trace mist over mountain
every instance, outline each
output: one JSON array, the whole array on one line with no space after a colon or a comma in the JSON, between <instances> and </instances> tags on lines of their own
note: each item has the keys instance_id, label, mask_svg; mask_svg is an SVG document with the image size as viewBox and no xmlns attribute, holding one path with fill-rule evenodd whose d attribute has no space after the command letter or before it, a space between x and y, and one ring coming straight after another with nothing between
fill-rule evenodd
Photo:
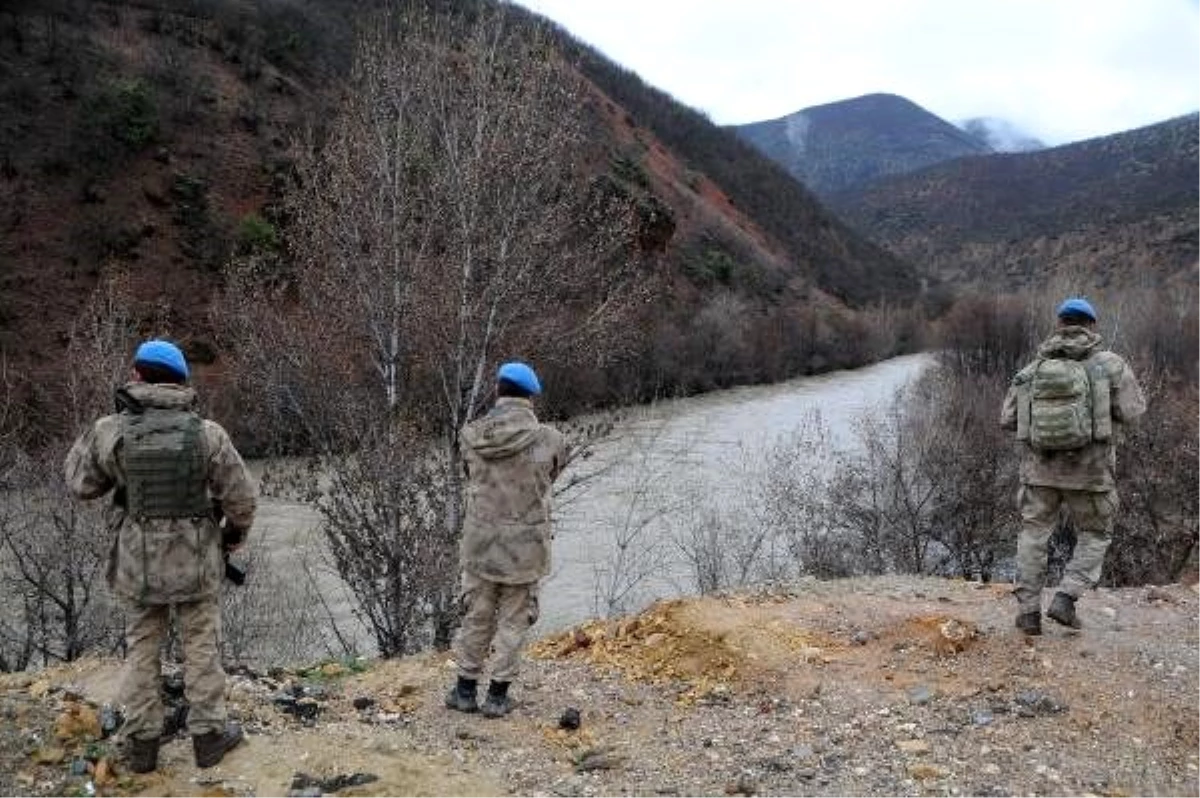
<instances>
[{"instance_id":1,"label":"mist over mountain","mask_svg":"<svg viewBox=\"0 0 1200 798\"><path fill-rule=\"evenodd\" d=\"M903 97L891 94L870 94L865 96L803 109L782 118L732 127L736 133L782 166L797 179L822 198L864 186L889 175L901 174L960 157L989 153L994 150L986 141L953 125Z\"/></svg>"},{"instance_id":2,"label":"mist over mountain","mask_svg":"<svg viewBox=\"0 0 1200 798\"><path fill-rule=\"evenodd\" d=\"M976 117L963 121L959 125L963 130L977 139L984 142L995 152L1026 152L1046 148L1044 142L1020 129L1012 123L996 117Z\"/></svg>"}]
</instances>

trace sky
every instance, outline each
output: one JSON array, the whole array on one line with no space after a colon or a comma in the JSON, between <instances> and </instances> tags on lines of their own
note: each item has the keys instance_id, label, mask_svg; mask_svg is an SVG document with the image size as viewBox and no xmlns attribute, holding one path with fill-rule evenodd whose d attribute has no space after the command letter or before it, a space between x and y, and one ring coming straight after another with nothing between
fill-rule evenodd
<instances>
[{"instance_id":1,"label":"sky","mask_svg":"<svg viewBox=\"0 0 1200 798\"><path fill-rule=\"evenodd\" d=\"M975 117L998 117L1051 146L1132 129L1200 110L1200 0L515 0L520 4L545 16L645 80L724 126L773 119L810 107L882 91L900 95L954 124Z\"/></svg>"}]
</instances>

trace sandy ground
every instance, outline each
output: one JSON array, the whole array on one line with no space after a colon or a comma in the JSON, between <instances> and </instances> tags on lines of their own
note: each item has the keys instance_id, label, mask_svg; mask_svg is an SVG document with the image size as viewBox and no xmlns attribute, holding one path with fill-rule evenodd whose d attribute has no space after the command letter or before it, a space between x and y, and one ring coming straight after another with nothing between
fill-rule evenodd
<instances>
[{"instance_id":1,"label":"sandy ground","mask_svg":"<svg viewBox=\"0 0 1200 798\"><path fill-rule=\"evenodd\" d=\"M159 773L146 776L101 772L71 777L69 767L85 768L88 753L112 755L110 743L57 734L68 712L85 713L115 700L119 662L91 661L39 675L12 675L0 678L0 705L10 729L0 750L0 793L9 794L89 793L164 795L268 795L333 793L344 795L751 795L1084 795L1195 795L1198 791L1197 593L1194 586L1151 587L1090 593L1078 605L1086 629L1077 632L1046 622L1044 636L1028 639L1011 628L1015 603L1006 585L891 577L806 583L784 592L663 602L632 618L584 625L533 643L522 677L513 687L517 708L503 721L448 712L441 701L454 673L445 655L235 676L229 679L229 707L250 732L247 742L208 772L195 769L185 736L164 745ZM281 694L315 707L315 718L301 720L281 704ZM579 729L560 729L559 720L569 706L582 714Z\"/></svg>"}]
</instances>

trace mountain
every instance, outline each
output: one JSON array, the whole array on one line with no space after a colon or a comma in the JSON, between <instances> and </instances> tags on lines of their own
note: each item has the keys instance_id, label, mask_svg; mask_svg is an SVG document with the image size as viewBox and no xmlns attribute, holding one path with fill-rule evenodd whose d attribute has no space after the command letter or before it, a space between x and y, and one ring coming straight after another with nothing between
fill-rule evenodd
<instances>
[{"instance_id":1,"label":"mountain","mask_svg":"<svg viewBox=\"0 0 1200 798\"><path fill-rule=\"evenodd\" d=\"M985 143L995 152L1025 152L1044 149L1046 145L1038 139L1026 133L1008 121L993 117L977 117L960 122L959 127L975 138Z\"/></svg>"},{"instance_id":2,"label":"mountain","mask_svg":"<svg viewBox=\"0 0 1200 798\"><path fill-rule=\"evenodd\" d=\"M905 98L890 94L870 94L861 97L808 108L778 119L732 127L739 136L756 147L822 198L864 186L886 176L905 173L952 159L992 152L992 148L983 140L947 122Z\"/></svg>"},{"instance_id":3,"label":"mountain","mask_svg":"<svg viewBox=\"0 0 1200 798\"><path fill-rule=\"evenodd\" d=\"M1055 274L1084 275L1096 286L1164 285L1177 282L1195 291L1198 225L1198 115L1192 114L1135 130L1035 152L966 157L907 174L890 176L860 190L844 190L827 201L853 226L900 257L917 264L928 275L958 286L1043 287Z\"/></svg>"},{"instance_id":4,"label":"mountain","mask_svg":"<svg viewBox=\"0 0 1200 798\"><path fill-rule=\"evenodd\" d=\"M125 274L134 302L127 310L142 331L170 331L195 361L199 378L220 384L230 368L212 327L227 264L241 253L270 250L287 270L288 220L281 209L292 176L293 143L330 114L353 57L354 30L377 3L346 0L219 0L182 4L159 0L95 3L23 0L8 4L0 18L0 290L0 356L26 384L16 391L32 418L54 406L67 342L89 296L103 280ZM850 230L782 169L736 137L556 29L557 44L591 88L587 107L595 133L579 164L627 199L636 223L648 290L655 292L640 350L618 372L634 395L693 390L856 364L872 357L839 325L855 323L857 309L879 301L908 302L920 292L917 275L909 265ZM429 0L446 13L467 14L497 5L483 0ZM721 362L712 362L713 343L695 333L705 323L721 347L732 340L738 348ZM515 19L531 25L545 22L520 8L504 5ZM796 351L753 343L767 336L794 343ZM828 332L824 338L792 329L801 322ZM603 395L608 377L589 377Z\"/></svg>"}]
</instances>

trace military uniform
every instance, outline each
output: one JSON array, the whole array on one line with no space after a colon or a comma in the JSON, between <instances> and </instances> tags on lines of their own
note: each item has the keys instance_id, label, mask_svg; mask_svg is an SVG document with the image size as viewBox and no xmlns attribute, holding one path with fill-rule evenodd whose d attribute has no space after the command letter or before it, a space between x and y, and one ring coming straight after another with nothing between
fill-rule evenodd
<instances>
[{"instance_id":1,"label":"military uniform","mask_svg":"<svg viewBox=\"0 0 1200 798\"><path fill-rule=\"evenodd\" d=\"M94 499L114 490L114 502L108 509L108 528L115 530L106 577L115 594L126 603L128 656L123 694L126 705L125 737L156 742L163 725L163 708L159 692L160 670L159 647L167 632L171 606L176 608L187 668L186 693L189 704L188 727L195 736L220 732L225 728L224 678L219 649L220 612L219 591L223 576L222 533L210 508L217 501L231 527L248 532L254 520L257 490L245 464L223 428L215 422L194 417L201 489L209 495L185 517L148 517L131 505L124 440L132 417L153 410L178 411L184 419L194 412L197 397L191 388L180 385L133 382L122 389L128 410L101 418L75 442L65 461L65 475L70 490L81 499Z\"/></svg>"},{"instance_id":2,"label":"military uniform","mask_svg":"<svg viewBox=\"0 0 1200 798\"><path fill-rule=\"evenodd\" d=\"M1045 452L1021 441L1019 475L1021 484L1018 500L1022 521L1017 553L1018 583L1015 591L1021 613L1039 613L1047 565L1047 543L1057 524L1061 506L1068 507L1077 532L1076 546L1057 591L1073 600L1099 581L1105 553L1109 544L1118 506L1118 494L1115 481L1116 451L1124 425L1140 417L1146 410L1146 401L1130 367L1119 356L1103 349L1101 337L1086 326L1071 325L1063 327L1039 346L1038 358L1061 358L1083 361L1109 385L1108 403L1112 432L1105 440L1095 440L1078 449ZM1000 422L1005 429L1018 430L1020 373L1005 396Z\"/></svg>"},{"instance_id":3,"label":"military uniform","mask_svg":"<svg viewBox=\"0 0 1200 798\"><path fill-rule=\"evenodd\" d=\"M558 430L539 422L528 399L503 396L486 416L466 426L459 439L468 474L465 517L460 547L460 559L463 572L461 598L465 613L454 647L460 678L474 681L480 677L490 646L494 646L492 681L508 684L518 673L524 635L538 617L538 582L549 573L551 558L551 488L566 461L566 440Z\"/></svg>"}]
</instances>

